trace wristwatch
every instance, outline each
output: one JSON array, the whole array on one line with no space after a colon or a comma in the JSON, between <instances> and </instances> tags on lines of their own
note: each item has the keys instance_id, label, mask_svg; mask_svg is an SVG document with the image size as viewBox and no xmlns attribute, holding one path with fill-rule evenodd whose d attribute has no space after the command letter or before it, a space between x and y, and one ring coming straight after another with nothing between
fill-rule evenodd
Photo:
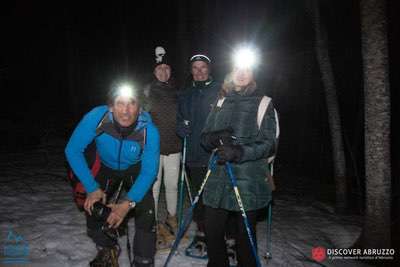
<instances>
[{"instance_id":1,"label":"wristwatch","mask_svg":"<svg viewBox=\"0 0 400 267\"><path fill-rule=\"evenodd\" d=\"M129 207L129 210L133 210L131 209L135 208L136 204L134 201L128 201L129 205L128 203Z\"/></svg>"}]
</instances>

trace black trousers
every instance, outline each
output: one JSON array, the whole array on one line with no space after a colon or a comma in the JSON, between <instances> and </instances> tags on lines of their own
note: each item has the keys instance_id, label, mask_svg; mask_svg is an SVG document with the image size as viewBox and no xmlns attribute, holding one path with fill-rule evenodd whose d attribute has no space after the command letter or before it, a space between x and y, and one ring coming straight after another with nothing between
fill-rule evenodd
<instances>
[{"instance_id":1,"label":"black trousers","mask_svg":"<svg viewBox=\"0 0 400 267\"><path fill-rule=\"evenodd\" d=\"M225 241L225 236L227 228L227 222L236 224L234 226L236 232L232 234L236 242L238 266L243 267L252 267L257 265L253 254L252 253L251 245L245 226L243 219L240 212L234 212L223 209L218 209L207 206L205 206L205 228L208 256L209 259L207 267L229 267L229 263ZM256 240L256 234L255 230L257 219L257 210L246 212L254 239Z\"/></svg>"},{"instance_id":2,"label":"black trousers","mask_svg":"<svg viewBox=\"0 0 400 267\"><path fill-rule=\"evenodd\" d=\"M155 223L154 200L152 194L152 190L148 190L143 200L139 202L133 210L126 215L124 222L120 225L126 225L128 219L134 216L135 218L135 234L133 244L135 266L152 266L156 249L156 230ZM107 195L107 202L116 192L122 180L123 182L123 187L127 193L134 182L140 170L140 163L122 171L113 170L102 165L96 180L99 184L101 189L104 190ZM87 222L87 232L97 246L104 247L112 247L117 244L117 240L111 238L102 231L103 221L99 221L96 217L86 214Z\"/></svg>"},{"instance_id":3,"label":"black trousers","mask_svg":"<svg viewBox=\"0 0 400 267\"><path fill-rule=\"evenodd\" d=\"M199 167L187 166L187 169L189 177L190 177L191 189L193 196L197 195L197 193L204 179L207 172L207 167ZM204 205L202 200L202 196L200 198L194 209L193 214L193 219L196 223L198 227L199 231L204 232Z\"/></svg>"}]
</instances>

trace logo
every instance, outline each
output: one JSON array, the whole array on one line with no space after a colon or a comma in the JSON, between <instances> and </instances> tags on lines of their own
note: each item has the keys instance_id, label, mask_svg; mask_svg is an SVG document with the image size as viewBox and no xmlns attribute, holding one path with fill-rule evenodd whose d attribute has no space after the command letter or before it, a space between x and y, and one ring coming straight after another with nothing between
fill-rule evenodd
<instances>
[{"instance_id":1,"label":"logo","mask_svg":"<svg viewBox=\"0 0 400 267\"><path fill-rule=\"evenodd\" d=\"M326 258L326 249L323 247L315 247L313 248L312 249L312 257L315 261L320 262L324 261Z\"/></svg>"},{"instance_id":2,"label":"logo","mask_svg":"<svg viewBox=\"0 0 400 267\"><path fill-rule=\"evenodd\" d=\"M22 236L16 234L11 230L10 229L7 235L7 238L3 245L3 251L1 259L0 258L0 263L7 264L16 264L27 263L29 262L28 258L29 254L29 244L24 240Z\"/></svg>"}]
</instances>

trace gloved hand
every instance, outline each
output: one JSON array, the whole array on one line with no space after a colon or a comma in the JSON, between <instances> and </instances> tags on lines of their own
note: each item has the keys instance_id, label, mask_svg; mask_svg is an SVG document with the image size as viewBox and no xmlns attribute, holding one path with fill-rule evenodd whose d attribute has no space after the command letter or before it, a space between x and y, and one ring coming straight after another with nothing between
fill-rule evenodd
<instances>
[{"instance_id":1,"label":"gloved hand","mask_svg":"<svg viewBox=\"0 0 400 267\"><path fill-rule=\"evenodd\" d=\"M177 133L179 137L184 138L188 136L192 133L191 127L189 121L185 121L187 120L183 121L182 121L177 124Z\"/></svg>"},{"instance_id":2,"label":"gloved hand","mask_svg":"<svg viewBox=\"0 0 400 267\"><path fill-rule=\"evenodd\" d=\"M202 139L202 143L205 147L206 149L211 150L222 145L227 145L232 144L233 140L233 130L230 126L228 128L216 131L205 133Z\"/></svg>"},{"instance_id":3,"label":"gloved hand","mask_svg":"<svg viewBox=\"0 0 400 267\"><path fill-rule=\"evenodd\" d=\"M236 163L240 162L243 156L244 150L243 152L243 147L240 145L235 145L231 144L229 145L225 145L219 146L217 151L218 159L218 164L224 164L227 162L232 162Z\"/></svg>"}]
</instances>

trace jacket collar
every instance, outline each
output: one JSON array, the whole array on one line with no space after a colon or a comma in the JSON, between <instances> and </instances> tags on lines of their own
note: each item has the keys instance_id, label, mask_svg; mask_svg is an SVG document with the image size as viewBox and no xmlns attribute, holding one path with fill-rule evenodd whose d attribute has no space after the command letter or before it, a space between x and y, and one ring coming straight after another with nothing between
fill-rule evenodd
<instances>
[{"instance_id":1,"label":"jacket collar","mask_svg":"<svg viewBox=\"0 0 400 267\"><path fill-rule=\"evenodd\" d=\"M208 80L204 81L192 81L192 86L195 87L205 87L209 85L213 82L213 78L210 76Z\"/></svg>"},{"instance_id":2,"label":"jacket collar","mask_svg":"<svg viewBox=\"0 0 400 267\"><path fill-rule=\"evenodd\" d=\"M113 136L118 138L120 137L120 133L116 130L113 124L113 120L114 120L112 113L113 112L108 111L103 117L96 129L96 135L100 135L104 132L106 132ZM148 123L152 123L151 117L149 113L141 110L137 120L136 126L132 133L128 135L127 139L132 139L129 137L134 137L145 128L147 127Z\"/></svg>"}]
</instances>

